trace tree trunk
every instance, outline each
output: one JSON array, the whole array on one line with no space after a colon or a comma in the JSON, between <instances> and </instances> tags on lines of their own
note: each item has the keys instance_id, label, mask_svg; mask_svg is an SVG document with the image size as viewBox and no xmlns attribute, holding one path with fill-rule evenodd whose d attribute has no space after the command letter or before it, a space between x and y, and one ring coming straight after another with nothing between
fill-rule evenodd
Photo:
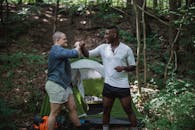
<instances>
[{"instance_id":1,"label":"tree trunk","mask_svg":"<svg viewBox=\"0 0 195 130\"><path fill-rule=\"evenodd\" d=\"M177 8L180 8L181 6L182 1L180 0L175 1L177 2Z\"/></svg>"},{"instance_id":2,"label":"tree trunk","mask_svg":"<svg viewBox=\"0 0 195 130\"><path fill-rule=\"evenodd\" d=\"M140 25L139 24L140 29L139 27L140 31L139 29L140 33L140 38L142 33L143 35L143 31L141 27L141 21L142 23L141 19L142 19L141 13L141 9L140 11L137 7L138 14L138 18L139 20L138 21ZM143 3L143 0L135 0L137 1L137 5L140 7L142 7ZM145 8L145 7L144 6L144 8Z\"/></svg>"},{"instance_id":3,"label":"tree trunk","mask_svg":"<svg viewBox=\"0 0 195 130\"><path fill-rule=\"evenodd\" d=\"M130 8L131 8L131 0L127 0L127 6L125 7Z\"/></svg>"},{"instance_id":4,"label":"tree trunk","mask_svg":"<svg viewBox=\"0 0 195 130\"><path fill-rule=\"evenodd\" d=\"M57 0L56 3L54 15L54 19L53 30L53 34L56 30L57 26L57 15L58 17L57 13L58 15L59 2L61 0Z\"/></svg>"},{"instance_id":5,"label":"tree trunk","mask_svg":"<svg viewBox=\"0 0 195 130\"><path fill-rule=\"evenodd\" d=\"M186 7L189 7L195 3L195 0L186 0Z\"/></svg>"},{"instance_id":6,"label":"tree trunk","mask_svg":"<svg viewBox=\"0 0 195 130\"><path fill-rule=\"evenodd\" d=\"M147 67L146 52L146 30L145 17L145 13L146 12L142 11L142 19L143 33L143 39L144 45L143 49L144 61L144 85L146 88L147 82ZM142 10L145 10L146 0L144 0L144 2L142 6Z\"/></svg>"},{"instance_id":7,"label":"tree trunk","mask_svg":"<svg viewBox=\"0 0 195 130\"><path fill-rule=\"evenodd\" d=\"M140 59L140 48L141 44L140 35L140 21L139 16L140 18L139 13L139 12L137 8L137 1L135 0L133 0L133 4L136 17L136 30L137 44L138 44L137 47L137 59L136 72L136 76L138 83L138 92L140 95L141 97L141 83L139 74L139 70L140 62L139 63Z\"/></svg>"},{"instance_id":8,"label":"tree trunk","mask_svg":"<svg viewBox=\"0 0 195 130\"><path fill-rule=\"evenodd\" d=\"M132 4L133 3L132 0L127 0L127 7L126 10L128 15L129 13L130 19L129 17L130 27L130 33L132 36L136 36L136 25L135 20L136 22L135 18L136 20L135 15L135 14ZM142 5L143 1L141 0L137 0L137 5L143 6ZM139 19L141 19L141 16L139 16ZM136 10L139 12L140 12L140 10Z\"/></svg>"},{"instance_id":9,"label":"tree trunk","mask_svg":"<svg viewBox=\"0 0 195 130\"><path fill-rule=\"evenodd\" d=\"M2 24L4 20L3 17L3 4L4 0L0 0L0 16L1 22Z\"/></svg>"},{"instance_id":10,"label":"tree trunk","mask_svg":"<svg viewBox=\"0 0 195 130\"><path fill-rule=\"evenodd\" d=\"M153 0L153 9L156 9L157 7L157 0Z\"/></svg>"},{"instance_id":11,"label":"tree trunk","mask_svg":"<svg viewBox=\"0 0 195 130\"><path fill-rule=\"evenodd\" d=\"M132 2L132 0L127 0L126 13L127 11L127 14L131 17L127 18L130 20L128 20L130 24L130 35L135 36L136 34L136 27L135 18L135 14L133 13L135 13L133 9Z\"/></svg>"},{"instance_id":12,"label":"tree trunk","mask_svg":"<svg viewBox=\"0 0 195 130\"><path fill-rule=\"evenodd\" d=\"M168 71L168 68L171 63L173 63L173 58L175 50L174 51L175 46L174 39L176 35L176 31L174 25L173 27L172 23L176 18L177 17L173 14L170 14L169 30L168 32L169 34L169 38L168 36L169 40L168 39L170 47L169 49L170 53L170 57L165 69L164 74L164 84L166 83ZM172 11L176 11L177 7L177 4L175 4L175 0L169 0L169 8L170 6L169 10Z\"/></svg>"},{"instance_id":13,"label":"tree trunk","mask_svg":"<svg viewBox=\"0 0 195 130\"><path fill-rule=\"evenodd\" d=\"M2 0L0 1L1 3L1 13L0 11L1 15L1 24L4 26L1 26L0 31L0 36L1 38L0 43L0 47L6 47L10 45L10 42L8 42L9 38L8 40L8 22L9 18L8 20L9 14L9 5L8 0ZM7 48L7 51L9 51L9 48ZM5 3L5 8L4 5L4 1Z\"/></svg>"}]
</instances>

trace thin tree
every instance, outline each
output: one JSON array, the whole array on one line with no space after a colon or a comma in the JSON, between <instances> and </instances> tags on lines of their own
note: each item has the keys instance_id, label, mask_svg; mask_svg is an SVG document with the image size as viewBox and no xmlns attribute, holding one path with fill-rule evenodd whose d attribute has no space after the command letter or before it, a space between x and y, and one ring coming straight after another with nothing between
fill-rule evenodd
<instances>
[{"instance_id":1,"label":"thin tree","mask_svg":"<svg viewBox=\"0 0 195 130\"><path fill-rule=\"evenodd\" d=\"M0 0L0 15L1 23L5 22L4 21L3 14L4 7L3 9L3 4L5 0Z\"/></svg>"},{"instance_id":2,"label":"thin tree","mask_svg":"<svg viewBox=\"0 0 195 130\"><path fill-rule=\"evenodd\" d=\"M178 8L181 7L182 0L177 0L177 6Z\"/></svg>"},{"instance_id":3,"label":"thin tree","mask_svg":"<svg viewBox=\"0 0 195 130\"><path fill-rule=\"evenodd\" d=\"M156 9L158 4L157 5L157 0L153 0L153 9Z\"/></svg>"},{"instance_id":4,"label":"thin tree","mask_svg":"<svg viewBox=\"0 0 195 130\"><path fill-rule=\"evenodd\" d=\"M140 25L139 12L137 8L137 1L135 0L133 0L133 5L136 17L136 30L137 44L137 57L136 72L136 76L138 84L138 95L139 93L141 97L141 83L139 73L140 59L140 48L141 44L140 35Z\"/></svg>"},{"instance_id":5,"label":"thin tree","mask_svg":"<svg viewBox=\"0 0 195 130\"><path fill-rule=\"evenodd\" d=\"M164 75L164 85L166 82L168 73L168 69L171 64L172 64L173 68L175 64L175 68L177 65L177 63L173 61L177 61L176 49L174 49L178 47L175 47L179 45L176 44L179 36L182 25L181 23L178 30L175 29L175 28L172 24L173 21L176 20L176 16L174 14L170 14L169 32L169 39L170 49L169 47L170 51L170 56L165 68ZM178 0L177 1L176 5L175 3L174 5L175 1L176 0L169 0L169 10L174 12L176 11L179 6L180 8L181 3L180 2L182 1ZM183 18L182 21L185 17L185 14ZM173 69L176 70L176 68ZM175 60L174 58L175 56Z\"/></svg>"},{"instance_id":6,"label":"thin tree","mask_svg":"<svg viewBox=\"0 0 195 130\"><path fill-rule=\"evenodd\" d=\"M142 12L142 20L143 34L143 42L144 44L143 49L144 63L144 85L146 88L147 78L147 67L146 52L146 29L145 18L145 14L143 10ZM146 0L143 1L142 9L145 10Z\"/></svg>"},{"instance_id":7,"label":"thin tree","mask_svg":"<svg viewBox=\"0 0 195 130\"><path fill-rule=\"evenodd\" d=\"M186 5L187 8L193 6L191 5L195 4L195 0L187 0L185 1Z\"/></svg>"},{"instance_id":8,"label":"thin tree","mask_svg":"<svg viewBox=\"0 0 195 130\"><path fill-rule=\"evenodd\" d=\"M53 30L53 34L56 30L57 24L57 20L58 14L57 16L59 5L60 0L57 0L56 3L54 14L54 19Z\"/></svg>"},{"instance_id":9,"label":"thin tree","mask_svg":"<svg viewBox=\"0 0 195 130\"><path fill-rule=\"evenodd\" d=\"M126 5L126 9L127 15L126 19L127 18L130 24L130 29L131 27L130 34L133 36L137 35L136 34L136 25L135 20L136 22L135 17L135 13L134 15L135 12L133 8L133 1L131 0L127 0Z\"/></svg>"}]
</instances>

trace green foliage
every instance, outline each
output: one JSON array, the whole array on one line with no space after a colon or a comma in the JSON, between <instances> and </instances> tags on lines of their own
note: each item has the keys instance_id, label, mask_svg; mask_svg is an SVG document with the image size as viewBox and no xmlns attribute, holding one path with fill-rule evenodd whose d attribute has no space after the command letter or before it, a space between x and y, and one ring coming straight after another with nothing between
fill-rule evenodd
<instances>
[{"instance_id":1,"label":"green foliage","mask_svg":"<svg viewBox=\"0 0 195 130\"><path fill-rule=\"evenodd\" d=\"M75 4L71 4L71 6L70 4L68 8L69 12L69 15L73 17L75 15L79 8L81 9L81 12L84 12L85 8L81 5ZM63 8L62 11L64 10ZM67 5L66 4L66 6L67 6Z\"/></svg>"},{"instance_id":2,"label":"green foliage","mask_svg":"<svg viewBox=\"0 0 195 130\"><path fill-rule=\"evenodd\" d=\"M0 85L4 86L3 88L5 89L3 90L11 88L13 86L14 86L12 82L12 80L14 76L14 70L12 70L23 63L20 61L21 57L21 53L15 53L17 54L10 55L4 54L0 55L0 62L4 63L3 64L1 67L0 72L2 74L6 73L5 77L2 75L0 75L2 84ZM6 79L7 80L2 80L2 79Z\"/></svg>"},{"instance_id":3,"label":"green foliage","mask_svg":"<svg viewBox=\"0 0 195 130\"><path fill-rule=\"evenodd\" d=\"M112 4L108 1L106 2L100 3L98 7L99 7L100 12L106 12L110 10L110 4Z\"/></svg>"},{"instance_id":4,"label":"green foliage","mask_svg":"<svg viewBox=\"0 0 195 130\"><path fill-rule=\"evenodd\" d=\"M115 25L121 21L119 20L123 18L123 17L120 13L112 9L110 3L105 2L100 4L99 4L95 7L96 9L95 14L92 19L95 23L96 21L96 24L102 24L110 26Z\"/></svg>"},{"instance_id":5,"label":"green foliage","mask_svg":"<svg viewBox=\"0 0 195 130\"><path fill-rule=\"evenodd\" d=\"M103 16L102 18L106 21L109 20L107 21L112 21L113 23L113 24L119 20L117 19L123 18L123 16L116 13L110 13L108 14Z\"/></svg>"},{"instance_id":6,"label":"green foliage","mask_svg":"<svg viewBox=\"0 0 195 130\"><path fill-rule=\"evenodd\" d=\"M163 75L164 70L165 66L165 64L161 62L156 62L150 65L148 65L149 69L155 73L155 74L159 75Z\"/></svg>"},{"instance_id":7,"label":"green foliage","mask_svg":"<svg viewBox=\"0 0 195 130\"><path fill-rule=\"evenodd\" d=\"M161 41L159 40L160 38L158 33L152 33L146 37L147 48L148 48L152 50L159 51L160 47L160 45Z\"/></svg>"},{"instance_id":8,"label":"green foliage","mask_svg":"<svg viewBox=\"0 0 195 130\"><path fill-rule=\"evenodd\" d=\"M160 62L156 61L156 62L149 64L148 65L148 72L149 72L153 75L152 77L148 77L149 81L150 80L149 82L154 85L158 86L158 88L160 88L164 87L163 84L164 86L162 78L164 74L164 72L165 64L162 62Z\"/></svg>"},{"instance_id":9,"label":"green foliage","mask_svg":"<svg viewBox=\"0 0 195 130\"><path fill-rule=\"evenodd\" d=\"M162 78L164 75L165 64L164 60L168 60L169 57L166 56L168 56L166 52L163 50L162 50L159 38L158 39L158 34L151 34L146 38L147 48L147 68L148 74L147 81L159 88L164 87L163 81ZM141 60L141 63L145 62L143 60L143 55ZM160 52L163 51L163 53Z\"/></svg>"},{"instance_id":10,"label":"green foliage","mask_svg":"<svg viewBox=\"0 0 195 130\"><path fill-rule=\"evenodd\" d=\"M120 37L127 43L135 42L136 41L136 37L130 36L132 35L128 34L130 33L124 30L120 30L119 33Z\"/></svg>"},{"instance_id":11,"label":"green foliage","mask_svg":"<svg viewBox=\"0 0 195 130\"><path fill-rule=\"evenodd\" d=\"M23 110L29 111L31 112L36 110L38 109L36 108L40 106L39 102L41 97L41 91L36 88L35 87L32 81L40 72L44 72L44 68L40 65L44 65L46 62L45 57L42 55L33 54L29 54L21 52L16 52L18 53L8 54L1 54L0 57L0 62L3 63L0 68L0 73L1 73L0 77L1 87L1 93L6 93L10 91L13 91L17 89L22 92L24 86L26 91L24 92L30 93L25 96L26 97L21 97L21 95L17 95L15 98L11 98L9 102L13 107L17 106L24 105ZM38 68L33 70L32 68Z\"/></svg>"},{"instance_id":12,"label":"green foliage","mask_svg":"<svg viewBox=\"0 0 195 130\"><path fill-rule=\"evenodd\" d=\"M31 25L31 23L26 21L26 19L29 15L30 13L28 8L22 8L22 9L17 12L19 13L13 12L15 13L10 13L7 21L9 23L6 23L8 28L9 36L8 38L11 40L16 39L22 34L25 34L28 30L28 29ZM15 26L12 26L13 25Z\"/></svg>"},{"instance_id":13,"label":"green foliage","mask_svg":"<svg viewBox=\"0 0 195 130\"><path fill-rule=\"evenodd\" d=\"M41 107L42 103L41 105L43 98L42 99L43 95L42 97L43 93L43 92L36 88L31 88L30 92L31 90L31 94L29 98L30 99L28 99L25 101L29 103L27 105L23 107L23 110L29 113L36 113L40 112Z\"/></svg>"},{"instance_id":14,"label":"green foliage","mask_svg":"<svg viewBox=\"0 0 195 130\"><path fill-rule=\"evenodd\" d=\"M5 70L11 70L16 68L17 67L22 66L20 65L27 63L25 64L29 64L29 65L33 63L36 64L43 64L47 62L44 59L45 57L41 55L31 54L29 54L21 52L16 52L18 53L10 54L0 54L0 62L4 63L3 64L3 65L2 69Z\"/></svg>"},{"instance_id":15,"label":"green foliage","mask_svg":"<svg viewBox=\"0 0 195 130\"><path fill-rule=\"evenodd\" d=\"M148 129L153 129L158 128L161 130L167 129L174 130L184 130L182 129L190 130L195 128L194 124L195 118L195 111L194 106L195 108L195 102L193 99L195 98L194 93L195 91L193 87L193 82L180 80L173 78L168 80L166 87L166 89L160 91L160 93L148 103L145 106L145 110L149 112L150 118L148 117L146 120Z\"/></svg>"},{"instance_id":16,"label":"green foliage","mask_svg":"<svg viewBox=\"0 0 195 130\"><path fill-rule=\"evenodd\" d=\"M0 129L5 130L5 129L10 130L8 129L15 130L16 128L16 127L12 117L15 111L15 110L12 109L8 107L6 103L1 99L0 100L0 114L1 112L0 117L0 121L1 121L0 125Z\"/></svg>"}]
</instances>

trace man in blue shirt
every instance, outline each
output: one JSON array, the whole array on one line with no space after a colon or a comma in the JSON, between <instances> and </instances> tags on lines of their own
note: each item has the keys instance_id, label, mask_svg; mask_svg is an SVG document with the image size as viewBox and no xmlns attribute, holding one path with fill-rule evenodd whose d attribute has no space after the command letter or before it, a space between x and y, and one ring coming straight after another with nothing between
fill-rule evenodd
<instances>
[{"instance_id":1,"label":"man in blue shirt","mask_svg":"<svg viewBox=\"0 0 195 130\"><path fill-rule=\"evenodd\" d=\"M75 101L74 100L73 93L71 87L71 69L70 65L69 58L75 58L79 56L79 47L78 47L74 49L66 49L62 47L67 47L67 39L65 34L61 32L55 32L53 35L53 40L54 44L51 48L48 59L48 79L45 86L46 92L48 93L49 97L51 111L50 112L48 120L48 130L54 130L56 119L57 116L61 110L63 105L65 104L65 106L69 111L69 115L70 119L73 123L78 129L79 130L84 129L86 130L85 126L81 124L77 114Z\"/></svg>"}]
</instances>

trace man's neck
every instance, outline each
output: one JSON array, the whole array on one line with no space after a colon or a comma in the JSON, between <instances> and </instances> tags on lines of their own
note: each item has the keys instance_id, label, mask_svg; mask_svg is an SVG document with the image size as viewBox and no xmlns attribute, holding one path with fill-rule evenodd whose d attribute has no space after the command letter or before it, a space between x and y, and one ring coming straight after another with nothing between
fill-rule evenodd
<instances>
[{"instance_id":1,"label":"man's neck","mask_svg":"<svg viewBox=\"0 0 195 130\"><path fill-rule=\"evenodd\" d=\"M117 47L119 46L119 42L118 41L116 42L111 43L111 48L113 52L114 52Z\"/></svg>"},{"instance_id":2,"label":"man's neck","mask_svg":"<svg viewBox=\"0 0 195 130\"><path fill-rule=\"evenodd\" d=\"M111 43L111 47L114 48L118 47L120 43L118 42L120 41L113 41L115 42Z\"/></svg>"}]
</instances>

